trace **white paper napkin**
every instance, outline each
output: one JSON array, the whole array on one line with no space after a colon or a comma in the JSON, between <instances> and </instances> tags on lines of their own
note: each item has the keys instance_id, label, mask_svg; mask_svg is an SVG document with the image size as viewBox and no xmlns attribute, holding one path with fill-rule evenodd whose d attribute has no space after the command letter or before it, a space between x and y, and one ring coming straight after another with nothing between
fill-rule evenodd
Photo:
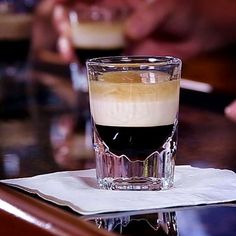
<instances>
[{"instance_id":1,"label":"white paper napkin","mask_svg":"<svg viewBox=\"0 0 236 236\"><path fill-rule=\"evenodd\" d=\"M222 170L210 168L204 169L187 166L176 166L175 173L175 183L173 189L162 191L124 191L102 190L97 188L94 168L90 170L59 172L26 178L1 180L0 182L15 186L28 192L37 194L42 198L60 205L67 206L79 213L85 215L108 212L113 212L157 209L171 207L188 206L236 201L236 175L233 171L227 170Z\"/></svg>"}]
</instances>

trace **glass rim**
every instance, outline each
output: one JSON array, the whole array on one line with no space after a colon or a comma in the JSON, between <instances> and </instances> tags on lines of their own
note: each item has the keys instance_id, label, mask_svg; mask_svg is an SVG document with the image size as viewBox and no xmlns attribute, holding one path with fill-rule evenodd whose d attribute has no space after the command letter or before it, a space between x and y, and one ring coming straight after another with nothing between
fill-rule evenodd
<instances>
[{"instance_id":1,"label":"glass rim","mask_svg":"<svg viewBox=\"0 0 236 236\"><path fill-rule=\"evenodd\" d=\"M88 59L86 62L87 66L93 66L91 65L102 66L118 66L116 67L123 66L123 65L128 66L137 67L141 65L145 65L150 66L150 65L157 66L167 66L171 65L176 66L181 66L182 62L178 57L170 56L152 56L146 55L148 56L118 56L100 57Z\"/></svg>"}]
</instances>

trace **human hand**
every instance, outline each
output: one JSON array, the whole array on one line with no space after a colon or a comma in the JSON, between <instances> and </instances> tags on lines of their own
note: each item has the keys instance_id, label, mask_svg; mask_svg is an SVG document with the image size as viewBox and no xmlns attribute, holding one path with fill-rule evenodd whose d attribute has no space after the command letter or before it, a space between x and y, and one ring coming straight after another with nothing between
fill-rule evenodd
<instances>
[{"instance_id":1,"label":"human hand","mask_svg":"<svg viewBox=\"0 0 236 236\"><path fill-rule=\"evenodd\" d=\"M126 4L128 8L132 9L133 14L129 16L125 25L125 32L128 41L132 41L126 49L126 54L159 54L157 55L165 54L166 50L171 44L166 42L161 42L155 41L156 37L153 38L153 33L164 18L168 16L171 11L175 9L178 4L179 0L173 1L168 0L163 2L163 5L160 1L154 1L150 0L148 1L134 0L118 1L120 0L113 1L109 1L103 0L103 3L108 4ZM67 61L72 58L71 56L72 54L70 25L65 8L62 4L56 4L54 8L53 15L54 25L58 32L58 49L62 57ZM179 23L181 31L181 35L186 27L183 27L183 24ZM184 43L181 47L184 49L186 45ZM173 46L176 47L175 43ZM66 0L63 2L66 3ZM188 17L186 16L184 19Z\"/></svg>"},{"instance_id":2,"label":"human hand","mask_svg":"<svg viewBox=\"0 0 236 236\"><path fill-rule=\"evenodd\" d=\"M125 0L117 0L113 1L107 0L89 0L85 1L67 0L41 0L36 10L32 38L32 49L34 57L41 60L53 62L54 61L57 63L61 61L63 63L69 63L76 60L75 52L72 46L72 39L71 24L69 21L68 11L74 3L79 4L83 4L83 2L87 4L93 4L105 6L107 8L119 7L124 5Z\"/></svg>"},{"instance_id":3,"label":"human hand","mask_svg":"<svg viewBox=\"0 0 236 236\"><path fill-rule=\"evenodd\" d=\"M191 57L203 52L234 41L236 37L235 18L236 1L226 0L210 1L200 0L194 0L192 1L186 0L119 0L113 1L103 0L102 3L113 5L126 4L128 8L132 8L132 14L128 18L126 24L125 31L127 38L131 42L126 49L126 54L137 55L137 54L162 55L173 55L183 59ZM50 12L52 16L53 24L56 34L49 32L46 38L44 34L35 38L38 42L46 40L50 42L49 37L57 36L57 44L61 57L67 62L73 60L74 56L70 40L71 34L70 29L70 25L64 5L70 0L43 0L40 5L37 12L41 19L47 19L46 15ZM48 29L48 21L44 25ZM225 12L220 10L225 8Z\"/></svg>"},{"instance_id":4,"label":"human hand","mask_svg":"<svg viewBox=\"0 0 236 236\"><path fill-rule=\"evenodd\" d=\"M236 8L236 1L221 0L215 1L211 0L207 1L203 0L197 0L193 1L185 0L148 0L144 1L136 0L129 0L129 2L133 7L134 10L132 15L128 19L126 25L126 33L129 39L131 39L131 47L128 48L129 54L172 55L185 59L195 56L200 53L217 48L225 44L233 42L236 38L236 29L234 25L236 24L235 12Z\"/></svg>"}]
</instances>

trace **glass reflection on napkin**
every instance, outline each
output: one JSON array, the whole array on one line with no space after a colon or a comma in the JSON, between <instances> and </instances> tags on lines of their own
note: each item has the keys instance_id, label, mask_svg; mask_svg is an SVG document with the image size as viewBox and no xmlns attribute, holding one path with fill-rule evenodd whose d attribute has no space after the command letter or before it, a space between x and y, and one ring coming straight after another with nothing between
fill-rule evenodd
<instances>
[{"instance_id":1,"label":"glass reflection on napkin","mask_svg":"<svg viewBox=\"0 0 236 236\"><path fill-rule=\"evenodd\" d=\"M195 205L228 202L236 200L236 175L233 171L210 168L205 169L188 166L176 166L175 179L175 183L172 189L164 191L120 191L104 190L98 189L96 182L95 169L88 170L59 172L31 177L25 178L1 180L0 182L19 188L31 193L34 193L44 199L60 205L67 206L80 214L87 215L108 212L113 212L157 209L170 207L191 206Z\"/></svg>"}]
</instances>

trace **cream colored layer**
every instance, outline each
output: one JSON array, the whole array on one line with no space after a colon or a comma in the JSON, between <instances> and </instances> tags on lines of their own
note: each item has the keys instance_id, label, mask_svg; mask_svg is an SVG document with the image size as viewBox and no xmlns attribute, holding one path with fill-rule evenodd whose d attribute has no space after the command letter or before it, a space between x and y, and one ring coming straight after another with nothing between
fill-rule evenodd
<instances>
[{"instance_id":1,"label":"cream colored layer","mask_svg":"<svg viewBox=\"0 0 236 236\"><path fill-rule=\"evenodd\" d=\"M108 75L101 77L99 81L90 81L89 90L90 88L90 103L91 113L95 123L102 125L116 126L139 127L156 126L172 124L174 123L178 110L180 81L178 80L166 81L168 75L163 73L159 73L154 76L151 75L151 78L155 78L156 82L154 81L151 83L147 73L144 77L130 72L125 75L119 76L122 73L113 73L112 78ZM146 83L142 81L146 79Z\"/></svg>"},{"instance_id":2,"label":"cream colored layer","mask_svg":"<svg viewBox=\"0 0 236 236\"><path fill-rule=\"evenodd\" d=\"M149 102L118 102L115 100L110 100L106 101L97 99L99 100L92 100L90 104L91 106L91 113L94 120L96 124L110 126L135 127L146 127L166 125L173 124L176 118L178 110L178 99L174 100L159 101Z\"/></svg>"},{"instance_id":3,"label":"cream colored layer","mask_svg":"<svg viewBox=\"0 0 236 236\"><path fill-rule=\"evenodd\" d=\"M125 41L123 31L123 24L118 22L116 23L103 22L89 23L85 23L85 22L78 24L77 22L73 22L75 23L72 23L72 40L75 47L86 48L90 48L88 49L94 48L99 49L97 48L105 49L120 48L124 47Z\"/></svg>"},{"instance_id":4,"label":"cream colored layer","mask_svg":"<svg viewBox=\"0 0 236 236\"><path fill-rule=\"evenodd\" d=\"M0 14L0 39L8 39L12 40L25 39L29 38L31 33L32 17L32 15L30 14Z\"/></svg>"}]
</instances>

